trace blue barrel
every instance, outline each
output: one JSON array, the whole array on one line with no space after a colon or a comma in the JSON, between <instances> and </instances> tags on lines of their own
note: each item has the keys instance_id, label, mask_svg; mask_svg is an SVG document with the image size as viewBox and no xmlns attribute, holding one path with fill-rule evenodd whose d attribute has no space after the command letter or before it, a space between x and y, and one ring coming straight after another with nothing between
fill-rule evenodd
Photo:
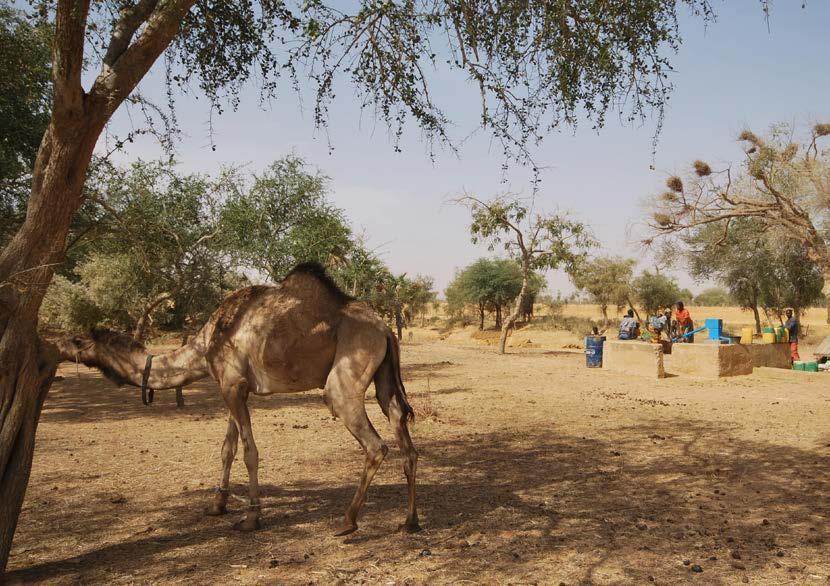
<instances>
[{"instance_id":1,"label":"blue barrel","mask_svg":"<svg viewBox=\"0 0 830 586\"><path fill-rule=\"evenodd\" d=\"M603 350L603 344L606 339L606 336L586 336L585 343L586 365L589 368L602 368Z\"/></svg>"}]
</instances>

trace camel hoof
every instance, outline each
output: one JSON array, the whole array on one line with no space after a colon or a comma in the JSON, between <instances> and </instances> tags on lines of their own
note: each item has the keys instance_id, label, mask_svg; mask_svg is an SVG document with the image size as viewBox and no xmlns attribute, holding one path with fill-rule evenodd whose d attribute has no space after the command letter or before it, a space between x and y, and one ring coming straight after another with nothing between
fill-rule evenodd
<instances>
[{"instance_id":1,"label":"camel hoof","mask_svg":"<svg viewBox=\"0 0 830 586\"><path fill-rule=\"evenodd\" d=\"M208 516L220 516L226 514L227 510L225 506L218 506L214 504L205 508L204 514Z\"/></svg>"},{"instance_id":2,"label":"camel hoof","mask_svg":"<svg viewBox=\"0 0 830 586\"><path fill-rule=\"evenodd\" d=\"M416 533L421 531L422 529L417 520L415 521L407 521L399 526L398 529L399 531L403 530L407 533Z\"/></svg>"},{"instance_id":3,"label":"camel hoof","mask_svg":"<svg viewBox=\"0 0 830 586\"><path fill-rule=\"evenodd\" d=\"M354 532L358 529L357 525L353 523L344 522L339 526L337 528L334 535L339 537L348 535Z\"/></svg>"},{"instance_id":4,"label":"camel hoof","mask_svg":"<svg viewBox=\"0 0 830 586\"><path fill-rule=\"evenodd\" d=\"M257 530L261 528L261 526L258 518L253 519L253 520L246 518L238 522L233 525L233 529L242 532L252 532Z\"/></svg>"}]
</instances>

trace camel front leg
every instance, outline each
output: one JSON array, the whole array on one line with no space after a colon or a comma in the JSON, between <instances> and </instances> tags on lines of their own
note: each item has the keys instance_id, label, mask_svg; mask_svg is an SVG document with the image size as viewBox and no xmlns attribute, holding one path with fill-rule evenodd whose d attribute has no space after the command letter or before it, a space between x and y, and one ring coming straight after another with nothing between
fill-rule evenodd
<instances>
[{"instance_id":1,"label":"camel front leg","mask_svg":"<svg viewBox=\"0 0 830 586\"><path fill-rule=\"evenodd\" d=\"M213 503L206 509L206 514L212 516L222 515L227 512L226 508L229 492L229 483L231 468L236 454L239 434L237 425L233 417L229 416L226 434L221 453L223 468L222 474L219 485L216 490Z\"/></svg>"},{"instance_id":2,"label":"camel front leg","mask_svg":"<svg viewBox=\"0 0 830 586\"><path fill-rule=\"evenodd\" d=\"M247 405L247 383L244 379L227 387L223 387L223 395L233 418L239 430L239 435L242 441L244 458L249 478L249 503L245 518L234 525L234 529L242 531L254 531L260 527L260 504L258 482L258 450L253 435L249 411Z\"/></svg>"}]
</instances>

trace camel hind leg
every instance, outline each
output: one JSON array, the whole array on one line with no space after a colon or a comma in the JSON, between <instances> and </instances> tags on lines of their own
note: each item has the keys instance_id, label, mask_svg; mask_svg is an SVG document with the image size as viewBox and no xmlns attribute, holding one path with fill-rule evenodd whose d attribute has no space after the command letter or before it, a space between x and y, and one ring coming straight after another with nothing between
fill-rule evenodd
<instances>
[{"instance_id":1,"label":"camel hind leg","mask_svg":"<svg viewBox=\"0 0 830 586\"><path fill-rule=\"evenodd\" d=\"M363 372L354 372L354 360L344 359L336 362L327 380L325 390L327 401L335 414L342 419L349 432L357 439L365 453L365 463L356 492L345 514L344 520L337 526L335 534L339 536L346 535L357 529L357 517L366 499L366 493L373 478L387 454L388 450L367 416L364 401L364 394L376 365L372 365Z\"/></svg>"},{"instance_id":2,"label":"camel hind leg","mask_svg":"<svg viewBox=\"0 0 830 586\"><path fill-rule=\"evenodd\" d=\"M396 393L393 385L397 385L397 381L394 371L389 371L382 366L375 376L376 396L382 410L387 416L395 434L399 448L404 456L404 471L407 482L408 494L408 504L406 522L400 527L409 533L420 531L419 521L416 506L416 472L418 455L409 433L407 421L407 413Z\"/></svg>"}]
</instances>

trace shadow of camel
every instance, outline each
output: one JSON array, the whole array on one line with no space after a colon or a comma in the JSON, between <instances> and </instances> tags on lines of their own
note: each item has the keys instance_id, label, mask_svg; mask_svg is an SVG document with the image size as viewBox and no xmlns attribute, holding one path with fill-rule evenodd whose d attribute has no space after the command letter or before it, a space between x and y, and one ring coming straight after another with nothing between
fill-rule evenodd
<instances>
[{"instance_id":1,"label":"shadow of camel","mask_svg":"<svg viewBox=\"0 0 830 586\"><path fill-rule=\"evenodd\" d=\"M700 564L708 583L733 583L748 575L799 577L808 572L829 572L826 519L830 516L830 454L737 438L729 426L700 421L662 420L618 429L613 441L574 436L546 429L471 433L440 441L418 438L421 451L420 511L426 531L413 537L394 532L404 515L405 489L402 482L373 484L359 533L344 539L330 537L332 521L340 516L351 498L358 469L337 487L303 480L280 486L264 483L264 529L253 537L232 532L229 521L202 517L198 510L209 498L208 491L172 492L156 502L137 506L132 515L162 515L150 535L140 535L115 543L96 543L77 556L40 563L10 572L7 579L28 581L85 575L151 580L220 581L231 574L227 561L240 556L267 572L275 543L280 543L280 556L296 555L298 576L332 567L366 568L367 558L381 573L374 578L403 577L413 563L446 583L462 579L503 582L503 578L590 584L596 582L637 583L653 580L672 584L692 577L691 564ZM47 528L72 512L49 510L37 525ZM92 528L106 524L111 512L100 512L88 520ZM282 565L280 577L289 579L293 570ZM243 486L233 486L235 495L245 494ZM396 457L386 463L400 465Z\"/></svg>"}]
</instances>

